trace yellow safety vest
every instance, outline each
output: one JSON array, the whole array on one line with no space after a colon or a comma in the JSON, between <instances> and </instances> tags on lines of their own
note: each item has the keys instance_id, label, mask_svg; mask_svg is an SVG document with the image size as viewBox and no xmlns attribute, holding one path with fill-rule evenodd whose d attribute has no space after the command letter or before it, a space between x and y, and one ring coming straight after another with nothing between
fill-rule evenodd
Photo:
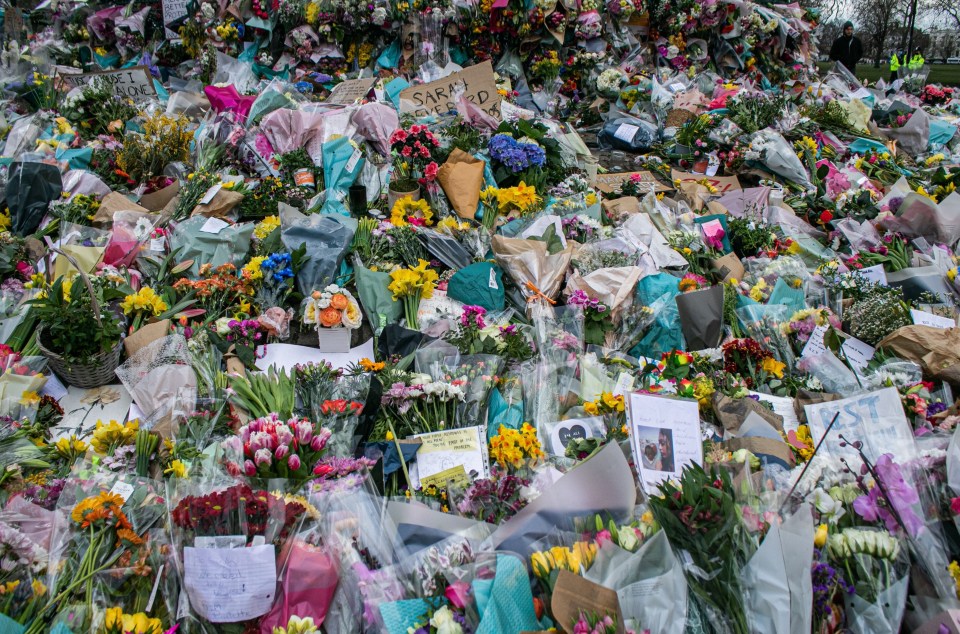
<instances>
[{"instance_id":1,"label":"yellow safety vest","mask_svg":"<svg viewBox=\"0 0 960 634\"><path fill-rule=\"evenodd\" d=\"M897 54L893 54L890 61L890 67L891 71L897 71L900 66L900 62Z\"/></svg>"},{"instance_id":2,"label":"yellow safety vest","mask_svg":"<svg viewBox=\"0 0 960 634\"><path fill-rule=\"evenodd\" d=\"M926 60L920 55L918 54L913 56L908 65L909 69L917 69L922 68Z\"/></svg>"}]
</instances>

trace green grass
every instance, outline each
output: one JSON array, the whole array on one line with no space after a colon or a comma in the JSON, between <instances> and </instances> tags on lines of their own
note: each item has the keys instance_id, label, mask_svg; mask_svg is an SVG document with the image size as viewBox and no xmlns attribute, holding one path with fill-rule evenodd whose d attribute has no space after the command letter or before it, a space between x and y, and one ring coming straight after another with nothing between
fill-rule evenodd
<instances>
[{"instance_id":1,"label":"green grass","mask_svg":"<svg viewBox=\"0 0 960 634\"><path fill-rule=\"evenodd\" d=\"M937 83L949 86L960 86L960 64L949 65L945 64L931 64L928 79L928 83ZM890 76L889 63L884 63L877 69L871 64L858 64L856 74L859 79L866 79L872 83L881 78L888 82ZM821 62L817 64L822 72L832 67L832 62Z\"/></svg>"}]
</instances>

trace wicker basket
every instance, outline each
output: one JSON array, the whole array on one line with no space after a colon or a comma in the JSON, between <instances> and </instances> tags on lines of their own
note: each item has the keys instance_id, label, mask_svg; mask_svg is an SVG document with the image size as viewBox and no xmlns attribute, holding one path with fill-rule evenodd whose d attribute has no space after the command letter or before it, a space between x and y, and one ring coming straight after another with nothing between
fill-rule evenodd
<instances>
[{"instance_id":1,"label":"wicker basket","mask_svg":"<svg viewBox=\"0 0 960 634\"><path fill-rule=\"evenodd\" d=\"M36 342L41 352L48 360L51 369L71 385L81 388L96 388L113 382L116 378L115 371L119 365L123 340L119 339L111 351L101 353L91 358L90 362L82 364L68 362L58 354L47 349L43 344L43 326L37 330ZM90 295L95 318L101 327L100 307L88 276L79 266L75 259L69 255L51 246L51 250L66 258L77 270Z\"/></svg>"}]
</instances>

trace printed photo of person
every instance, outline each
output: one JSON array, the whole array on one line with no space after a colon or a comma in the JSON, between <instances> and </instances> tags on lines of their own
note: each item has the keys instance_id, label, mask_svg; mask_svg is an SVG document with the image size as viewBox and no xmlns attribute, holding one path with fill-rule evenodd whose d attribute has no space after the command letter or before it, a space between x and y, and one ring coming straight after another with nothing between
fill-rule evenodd
<instances>
[{"instance_id":1,"label":"printed photo of person","mask_svg":"<svg viewBox=\"0 0 960 634\"><path fill-rule=\"evenodd\" d=\"M675 463L673 443L673 433L671 429L639 426L637 430L638 436L638 445L641 449L641 457L642 467L646 469L673 473L675 469Z\"/></svg>"}]
</instances>

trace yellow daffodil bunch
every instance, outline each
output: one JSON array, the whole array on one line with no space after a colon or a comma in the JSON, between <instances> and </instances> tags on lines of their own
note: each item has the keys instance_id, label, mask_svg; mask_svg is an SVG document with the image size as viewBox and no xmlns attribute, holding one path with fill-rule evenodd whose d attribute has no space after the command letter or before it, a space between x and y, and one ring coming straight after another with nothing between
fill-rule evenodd
<instances>
[{"instance_id":1,"label":"yellow daffodil bunch","mask_svg":"<svg viewBox=\"0 0 960 634\"><path fill-rule=\"evenodd\" d=\"M160 315L169 309L168 304L150 287L144 286L135 294L127 295L121 304L121 308L126 316L142 313L148 314L155 317Z\"/></svg>"},{"instance_id":2,"label":"yellow daffodil bunch","mask_svg":"<svg viewBox=\"0 0 960 634\"><path fill-rule=\"evenodd\" d=\"M589 414L593 416L608 414L624 413L625 409L624 397L621 395L615 395L609 392L603 392L600 398L593 401L584 402L584 410Z\"/></svg>"},{"instance_id":3,"label":"yellow daffodil bunch","mask_svg":"<svg viewBox=\"0 0 960 634\"><path fill-rule=\"evenodd\" d=\"M134 614L125 614L120 606L107 609L103 625L98 634L162 634L163 626L160 619L148 617L145 613L141 612Z\"/></svg>"},{"instance_id":4,"label":"yellow daffodil bunch","mask_svg":"<svg viewBox=\"0 0 960 634\"><path fill-rule=\"evenodd\" d=\"M69 438L65 437L61 438L56 442L55 447L57 453L69 462L73 462L77 458L85 454L88 446L86 442L78 438L72 434Z\"/></svg>"},{"instance_id":5,"label":"yellow daffodil bunch","mask_svg":"<svg viewBox=\"0 0 960 634\"><path fill-rule=\"evenodd\" d=\"M783 378L784 369L786 368L786 364L777 360L773 357L766 357L761 364L761 370L777 378Z\"/></svg>"},{"instance_id":6,"label":"yellow daffodil bunch","mask_svg":"<svg viewBox=\"0 0 960 634\"><path fill-rule=\"evenodd\" d=\"M98 421L91 440L92 447L99 455L107 455L120 446L131 445L135 444L136 434L139 429L139 419L121 424L112 419L108 424Z\"/></svg>"},{"instance_id":7,"label":"yellow daffodil bunch","mask_svg":"<svg viewBox=\"0 0 960 634\"><path fill-rule=\"evenodd\" d=\"M390 273L391 282L388 287L395 301L403 300L406 320L409 328L417 329L419 327L417 313L422 298L432 298L438 277L436 272L427 268L428 262L421 259L416 267L410 268L398 268Z\"/></svg>"},{"instance_id":8,"label":"yellow daffodil bunch","mask_svg":"<svg viewBox=\"0 0 960 634\"><path fill-rule=\"evenodd\" d=\"M508 214L514 211L521 214L526 213L536 207L539 203L540 199L536 192L535 187L526 185L522 180L517 186L506 188L501 188L497 190L497 200L501 214Z\"/></svg>"},{"instance_id":9,"label":"yellow daffodil bunch","mask_svg":"<svg viewBox=\"0 0 960 634\"><path fill-rule=\"evenodd\" d=\"M268 216L256 224L254 230L253 234L255 238L262 241L267 237L275 230L280 227L280 221L278 216Z\"/></svg>"},{"instance_id":10,"label":"yellow daffodil bunch","mask_svg":"<svg viewBox=\"0 0 960 634\"><path fill-rule=\"evenodd\" d=\"M531 555L531 566L536 577L542 580L547 581L554 577L554 571L567 570L576 574L580 574L591 567L595 559L598 547L596 543L583 541L577 541L570 548L558 546L545 551L536 552Z\"/></svg>"},{"instance_id":11,"label":"yellow daffodil bunch","mask_svg":"<svg viewBox=\"0 0 960 634\"><path fill-rule=\"evenodd\" d=\"M409 195L396 201L391 211L391 217L390 222L395 226L403 226L410 224L421 226L429 226L432 224L433 214L427 201L425 200L414 200Z\"/></svg>"},{"instance_id":12,"label":"yellow daffodil bunch","mask_svg":"<svg viewBox=\"0 0 960 634\"><path fill-rule=\"evenodd\" d=\"M528 423L524 423L520 429L511 429L500 425L498 434L490 439L490 457L502 467L512 471L517 471L536 461L543 459L545 455L538 440L535 428Z\"/></svg>"},{"instance_id":13,"label":"yellow daffodil bunch","mask_svg":"<svg viewBox=\"0 0 960 634\"><path fill-rule=\"evenodd\" d=\"M942 153L937 153L929 157L924 160L924 164L928 167L932 166L941 162L947 157Z\"/></svg>"},{"instance_id":14,"label":"yellow daffodil bunch","mask_svg":"<svg viewBox=\"0 0 960 634\"><path fill-rule=\"evenodd\" d=\"M359 365L363 371L370 372L377 372L382 371L385 367L385 362L376 362L368 358L364 358L360 360Z\"/></svg>"},{"instance_id":15,"label":"yellow daffodil bunch","mask_svg":"<svg viewBox=\"0 0 960 634\"><path fill-rule=\"evenodd\" d=\"M188 470L185 464L180 460L173 460L163 472L166 475L177 478L186 478L188 474Z\"/></svg>"},{"instance_id":16,"label":"yellow daffodil bunch","mask_svg":"<svg viewBox=\"0 0 960 634\"><path fill-rule=\"evenodd\" d=\"M285 627L274 627L272 634L315 634L321 631L315 623L312 618L307 617L302 619L297 616L291 616Z\"/></svg>"}]
</instances>

